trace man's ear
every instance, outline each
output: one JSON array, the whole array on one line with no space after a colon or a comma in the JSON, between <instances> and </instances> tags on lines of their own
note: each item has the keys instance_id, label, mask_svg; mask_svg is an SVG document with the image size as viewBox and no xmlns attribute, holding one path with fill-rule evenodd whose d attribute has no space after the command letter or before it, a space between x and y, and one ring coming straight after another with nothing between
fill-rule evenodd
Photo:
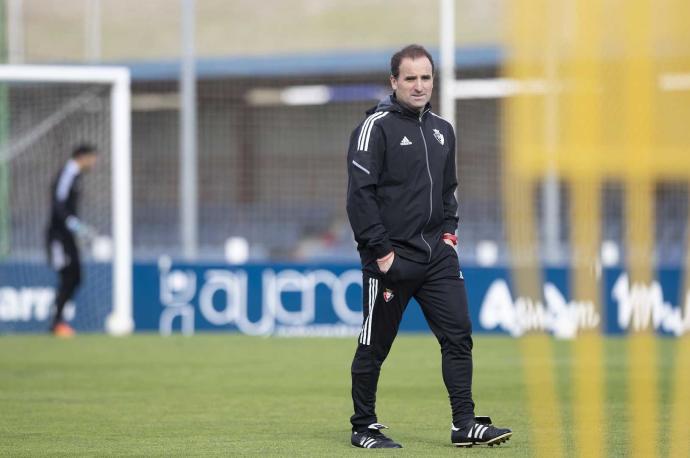
<instances>
[{"instance_id":1,"label":"man's ear","mask_svg":"<svg viewBox=\"0 0 690 458\"><path fill-rule=\"evenodd\" d=\"M392 74L390 77L390 83L393 90L394 91L398 90L397 89L397 80Z\"/></svg>"}]
</instances>

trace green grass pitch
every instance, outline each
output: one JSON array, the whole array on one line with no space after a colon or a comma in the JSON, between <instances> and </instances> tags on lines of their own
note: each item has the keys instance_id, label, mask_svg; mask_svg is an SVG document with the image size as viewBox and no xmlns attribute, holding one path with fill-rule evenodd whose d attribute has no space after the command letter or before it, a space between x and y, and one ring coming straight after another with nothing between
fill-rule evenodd
<instances>
[{"instance_id":1,"label":"green grass pitch","mask_svg":"<svg viewBox=\"0 0 690 458\"><path fill-rule=\"evenodd\" d=\"M349 446L349 367L357 339L302 339L256 338L237 335L209 334L186 337L163 338L155 335L136 335L125 339L97 335L81 335L69 342L44 336L0 336L0 455L24 456L133 455L353 456L371 452ZM475 336L475 396L478 414L491 415L495 423L513 428L513 439L497 448L456 449L449 444L450 415L440 369L440 353L433 337L422 335L400 335L384 367L379 385L378 420L391 427L389 434L406 448L388 453L419 456L533 456L529 427L535 420L547 428L559 427L546 411L540 419L529 418L518 344L508 337ZM626 346L623 339L606 339L606 430L610 438L606 456L627 455ZM555 342L554 355L566 453L575 457L569 373L570 342ZM661 340L658 348L660 376L659 412L668 411L669 371L673 355L673 341Z\"/></svg>"}]
</instances>

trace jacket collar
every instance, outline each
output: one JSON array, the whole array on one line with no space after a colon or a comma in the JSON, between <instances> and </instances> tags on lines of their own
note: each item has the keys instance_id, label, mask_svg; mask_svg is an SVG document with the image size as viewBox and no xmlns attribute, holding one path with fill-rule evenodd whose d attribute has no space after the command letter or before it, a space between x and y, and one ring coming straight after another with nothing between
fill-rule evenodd
<instances>
[{"instance_id":1,"label":"jacket collar","mask_svg":"<svg viewBox=\"0 0 690 458\"><path fill-rule=\"evenodd\" d=\"M387 111L397 112L405 116L416 119L420 119L431 110L431 104L427 103L421 113L411 110L400 103L394 93L380 101L377 106L373 107L365 112L369 115L375 112Z\"/></svg>"},{"instance_id":2,"label":"jacket collar","mask_svg":"<svg viewBox=\"0 0 690 458\"><path fill-rule=\"evenodd\" d=\"M81 173L81 169L78 163L75 159L71 158L67 161L65 167L68 171L70 173L77 175Z\"/></svg>"}]
</instances>

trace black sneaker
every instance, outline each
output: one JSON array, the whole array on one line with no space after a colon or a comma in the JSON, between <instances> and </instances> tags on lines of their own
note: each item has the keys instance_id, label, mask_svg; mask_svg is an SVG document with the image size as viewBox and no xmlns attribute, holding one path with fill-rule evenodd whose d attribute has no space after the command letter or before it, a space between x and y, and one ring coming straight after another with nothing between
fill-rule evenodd
<instances>
[{"instance_id":1,"label":"black sneaker","mask_svg":"<svg viewBox=\"0 0 690 458\"><path fill-rule=\"evenodd\" d=\"M498 428L493 426L490 417L475 417L475 419L470 421L462 428L457 428L452 424L451 440L454 445L460 447L471 447L474 445L486 445L490 446L498 445L509 440L512 435L512 430L505 428Z\"/></svg>"},{"instance_id":2,"label":"black sneaker","mask_svg":"<svg viewBox=\"0 0 690 458\"><path fill-rule=\"evenodd\" d=\"M386 426L378 423L374 423L368 426L368 430L361 432L353 432L351 438L351 444L356 447L365 448L402 448L402 446L380 432L381 429L387 429Z\"/></svg>"}]
</instances>

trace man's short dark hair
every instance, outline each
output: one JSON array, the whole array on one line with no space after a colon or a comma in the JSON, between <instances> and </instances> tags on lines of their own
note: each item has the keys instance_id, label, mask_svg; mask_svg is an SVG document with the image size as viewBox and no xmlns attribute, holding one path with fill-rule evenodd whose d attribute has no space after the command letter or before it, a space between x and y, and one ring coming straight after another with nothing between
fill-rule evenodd
<instances>
[{"instance_id":1,"label":"man's short dark hair","mask_svg":"<svg viewBox=\"0 0 690 458\"><path fill-rule=\"evenodd\" d=\"M403 48L391 56L390 68L391 66L391 74L394 78L398 78L399 74L400 66L401 61L405 58L409 58L414 59L422 57L426 57L430 61L432 68L432 75L435 68L433 59L431 55L422 45L412 44Z\"/></svg>"},{"instance_id":2,"label":"man's short dark hair","mask_svg":"<svg viewBox=\"0 0 690 458\"><path fill-rule=\"evenodd\" d=\"M72 158L76 158L84 156L90 154L97 154L97 149L94 145L90 144L80 144L73 150L72 154Z\"/></svg>"}]
</instances>

